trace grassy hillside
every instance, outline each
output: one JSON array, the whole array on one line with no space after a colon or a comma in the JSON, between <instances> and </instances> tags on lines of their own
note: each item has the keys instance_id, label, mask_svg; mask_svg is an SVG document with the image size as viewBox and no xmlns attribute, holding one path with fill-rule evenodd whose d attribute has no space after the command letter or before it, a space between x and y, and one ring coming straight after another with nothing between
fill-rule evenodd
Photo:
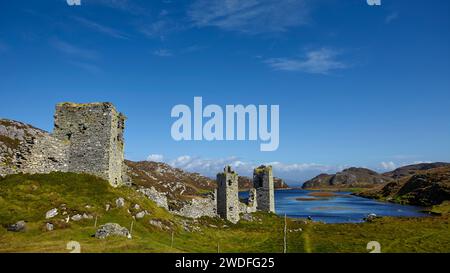
<instances>
[{"instance_id":1,"label":"grassy hillside","mask_svg":"<svg viewBox=\"0 0 450 273\"><path fill-rule=\"evenodd\" d=\"M67 173L54 173L46 175L12 175L0 180L0 248L0 252L69 252L65 245L72 240L80 242L82 252L217 252L218 247L221 252L282 252L284 219L272 214L258 213L253 215L254 221L242 221L236 225L217 219L206 218L195 221L172 215L130 188L111 188L107 182L92 176ZM372 223L356 224L324 224L288 219L288 247L288 252L367 252L366 246L369 241L380 241L383 252L450 252L450 232L448 210L445 204L435 209L445 213L441 216L418 219L405 219L383 218ZM132 239L113 237L102 240L91 237L96 232L95 218L65 223L66 216L84 213L97 217L97 226L110 222L117 223L129 229L133 221ZM20 220L27 220L27 230L22 232L9 232L5 227ZM146 210L150 213L142 219L133 220L132 216L136 213L135 204L139 205L141 210ZM52 208L60 208L60 214L49 220L45 220L45 213ZM117 209L114 201L120 197L125 198L125 206ZM149 220L159 220L166 228L161 229L150 224ZM49 222L55 225L55 231L46 231L44 225ZM105 210L106 204L112 204L110 211ZM61 215L64 207L68 215Z\"/></svg>"}]
</instances>

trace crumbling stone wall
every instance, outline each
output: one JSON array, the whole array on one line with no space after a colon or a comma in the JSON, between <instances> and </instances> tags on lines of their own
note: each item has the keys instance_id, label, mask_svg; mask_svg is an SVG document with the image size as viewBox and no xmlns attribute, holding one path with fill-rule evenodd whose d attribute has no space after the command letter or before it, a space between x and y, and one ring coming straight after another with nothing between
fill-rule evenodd
<instances>
[{"instance_id":1,"label":"crumbling stone wall","mask_svg":"<svg viewBox=\"0 0 450 273\"><path fill-rule=\"evenodd\" d=\"M57 171L62 172L66 172L69 170L67 154L69 147L69 142L60 141L47 134L45 134L38 137L27 137L16 156L17 163L20 167L21 172L34 174L35 173L48 173Z\"/></svg>"},{"instance_id":2,"label":"crumbling stone wall","mask_svg":"<svg viewBox=\"0 0 450 273\"><path fill-rule=\"evenodd\" d=\"M123 182L122 174L124 161L124 143L123 136L125 117L115 109L111 103L95 103L85 104L61 103L56 106L54 130L53 135L61 141L70 143L67 154L68 160L68 171L72 172L93 174L109 181L112 186L120 186Z\"/></svg>"},{"instance_id":3,"label":"crumbling stone wall","mask_svg":"<svg viewBox=\"0 0 450 273\"><path fill-rule=\"evenodd\" d=\"M242 203L241 201L240 208L240 212L243 213L253 213L257 211L257 195L256 190L255 188L251 188L249 191L249 195L247 199Z\"/></svg>"},{"instance_id":4,"label":"crumbling stone wall","mask_svg":"<svg viewBox=\"0 0 450 273\"><path fill-rule=\"evenodd\" d=\"M256 189L257 203L257 210L262 211L271 212L275 213L274 193L274 189L273 176L272 166L266 166L262 165L254 170L253 177L254 188Z\"/></svg>"},{"instance_id":5,"label":"crumbling stone wall","mask_svg":"<svg viewBox=\"0 0 450 273\"><path fill-rule=\"evenodd\" d=\"M67 156L68 143L60 141L54 138L48 133L44 131L23 123L15 121L0 119L0 175L14 174L19 172L28 173L48 173L56 171L67 171L68 167Z\"/></svg>"},{"instance_id":6,"label":"crumbling stone wall","mask_svg":"<svg viewBox=\"0 0 450 273\"><path fill-rule=\"evenodd\" d=\"M241 217L239 215L240 211L240 203L238 195L238 174L232 170L230 166L227 166L222 173L217 174L217 181L218 185L217 196L217 212L221 217L230 221L230 222L237 223Z\"/></svg>"},{"instance_id":7,"label":"crumbling stone wall","mask_svg":"<svg viewBox=\"0 0 450 273\"><path fill-rule=\"evenodd\" d=\"M217 193L215 192L209 194L203 198L196 198L192 199L189 203L183 206L180 210L176 211L169 211L175 214L186 217L195 219L206 216L207 217L217 217Z\"/></svg>"}]
</instances>

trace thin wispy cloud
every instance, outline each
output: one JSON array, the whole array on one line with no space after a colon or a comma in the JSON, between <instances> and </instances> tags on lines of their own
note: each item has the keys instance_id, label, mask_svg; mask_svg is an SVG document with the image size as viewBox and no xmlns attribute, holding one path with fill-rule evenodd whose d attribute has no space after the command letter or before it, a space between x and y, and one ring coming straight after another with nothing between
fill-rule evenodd
<instances>
[{"instance_id":1,"label":"thin wispy cloud","mask_svg":"<svg viewBox=\"0 0 450 273\"><path fill-rule=\"evenodd\" d=\"M397 12L393 12L395 13L392 13L387 16L386 15L385 22L386 24L390 24L393 21L397 19L398 19L399 15Z\"/></svg>"},{"instance_id":2,"label":"thin wispy cloud","mask_svg":"<svg viewBox=\"0 0 450 273\"><path fill-rule=\"evenodd\" d=\"M196 0L190 7L187 13L189 18L195 26L202 27L212 26L227 30L251 33L274 32L280 32L284 31L288 28L302 25L308 23L308 8L305 0L286 0L282 1L276 0L250 0L246 1L236 0Z\"/></svg>"},{"instance_id":3,"label":"thin wispy cloud","mask_svg":"<svg viewBox=\"0 0 450 273\"><path fill-rule=\"evenodd\" d=\"M137 4L136 1L128 0L91 0L87 3L90 4L95 4L118 10L129 13L133 15L148 15L149 11L145 8L140 5Z\"/></svg>"},{"instance_id":4,"label":"thin wispy cloud","mask_svg":"<svg viewBox=\"0 0 450 273\"><path fill-rule=\"evenodd\" d=\"M339 52L337 51L325 48L321 48L321 49L309 51L301 58L271 58L263 61L275 70L286 71L295 71L314 74L328 74L333 71L348 68L349 65L339 60L338 61Z\"/></svg>"},{"instance_id":5,"label":"thin wispy cloud","mask_svg":"<svg viewBox=\"0 0 450 273\"><path fill-rule=\"evenodd\" d=\"M71 65L81 69L91 74L96 75L102 72L102 69L92 62L98 59L99 57L97 52L93 50L82 48L73 44L61 40L57 38L50 39L50 44L57 50L65 55L67 60L66 61Z\"/></svg>"},{"instance_id":6,"label":"thin wispy cloud","mask_svg":"<svg viewBox=\"0 0 450 273\"><path fill-rule=\"evenodd\" d=\"M158 49L154 51L153 50L153 55L160 57L172 57L173 55L173 54L170 50L166 49Z\"/></svg>"},{"instance_id":7,"label":"thin wispy cloud","mask_svg":"<svg viewBox=\"0 0 450 273\"><path fill-rule=\"evenodd\" d=\"M109 36L113 38L120 39L129 39L126 35L121 32L117 30L98 23L87 19L82 17L72 17L75 21L84 26L92 30Z\"/></svg>"},{"instance_id":8,"label":"thin wispy cloud","mask_svg":"<svg viewBox=\"0 0 450 273\"><path fill-rule=\"evenodd\" d=\"M87 59L93 60L94 59L98 59L98 55L97 52L89 49L85 49L70 43L61 40L56 38L50 39L50 43L54 48L63 53L69 55L73 57Z\"/></svg>"},{"instance_id":9,"label":"thin wispy cloud","mask_svg":"<svg viewBox=\"0 0 450 273\"><path fill-rule=\"evenodd\" d=\"M102 69L96 65L90 63L77 61L69 61L70 64L83 70L93 75L96 75L102 72Z\"/></svg>"}]
</instances>

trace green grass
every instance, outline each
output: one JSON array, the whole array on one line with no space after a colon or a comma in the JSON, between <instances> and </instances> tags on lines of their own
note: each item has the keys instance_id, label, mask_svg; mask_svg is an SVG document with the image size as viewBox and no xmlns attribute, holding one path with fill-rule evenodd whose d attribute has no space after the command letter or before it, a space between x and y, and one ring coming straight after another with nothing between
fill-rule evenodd
<instances>
[{"instance_id":1,"label":"green grass","mask_svg":"<svg viewBox=\"0 0 450 273\"><path fill-rule=\"evenodd\" d=\"M0 228L0 252L70 252L65 247L69 241L74 240L80 243L82 252L187 252L216 253L219 247L220 252L283 252L284 219L272 214L260 213L253 214L258 220L250 222L242 221L235 225L216 218L203 218L194 223L200 230L195 232L187 232L182 227L182 221L188 220L174 215L158 207L152 202L129 188L111 188L107 182L92 176L67 173L53 173L46 175L13 175L0 180L0 225L4 226L22 220L27 220L27 231L17 233L9 232L4 228ZM326 224L306 222L299 220L288 219L288 229L292 230L302 228L302 232L288 232L288 252L368 252L365 247L369 241L380 241L383 252L450 252L450 231L448 215L443 212L442 216L421 218L382 218L373 223L355 224ZM138 204L151 214L134 222L132 239L114 237L102 240L91 237L95 232L94 219L60 224L64 216L60 215L51 220L56 226L55 231L44 231L45 221L45 212L64 203L71 215L78 213L86 213L98 216L98 225L113 221L129 229L133 219L127 210L134 212L133 205ZM172 230L159 230L148 223L150 219L158 219L172 225ZM113 204L118 197L124 197L127 205L123 208L114 208L106 212L105 203ZM172 231L174 235L173 247L171 247ZM446 210L443 205L439 210Z\"/></svg>"}]
</instances>

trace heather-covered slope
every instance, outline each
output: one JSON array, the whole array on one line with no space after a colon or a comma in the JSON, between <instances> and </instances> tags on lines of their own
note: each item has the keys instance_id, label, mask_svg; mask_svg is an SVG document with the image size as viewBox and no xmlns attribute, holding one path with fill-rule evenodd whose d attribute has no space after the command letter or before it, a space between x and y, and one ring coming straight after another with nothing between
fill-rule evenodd
<instances>
[{"instance_id":1,"label":"heather-covered slope","mask_svg":"<svg viewBox=\"0 0 450 273\"><path fill-rule=\"evenodd\" d=\"M439 205L445 201L450 200L450 166L433 168L422 170L415 170L413 175L404 176L397 180L381 186L359 193L359 195L363 197L383 200L407 204L425 206Z\"/></svg>"}]
</instances>

